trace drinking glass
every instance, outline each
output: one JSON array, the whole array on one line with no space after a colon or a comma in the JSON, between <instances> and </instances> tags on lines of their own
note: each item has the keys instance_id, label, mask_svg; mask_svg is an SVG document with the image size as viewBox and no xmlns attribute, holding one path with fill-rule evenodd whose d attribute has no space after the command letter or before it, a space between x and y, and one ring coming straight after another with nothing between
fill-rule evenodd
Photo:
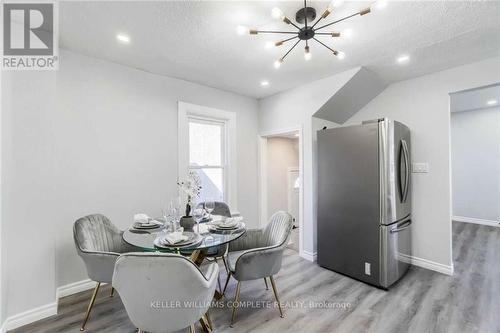
<instances>
[{"instance_id":1,"label":"drinking glass","mask_svg":"<svg viewBox=\"0 0 500 333\"><path fill-rule=\"evenodd\" d=\"M171 200L169 206L170 214L172 221L172 232L176 231L177 230L177 226L180 220L181 214L181 203L180 196L176 198Z\"/></svg>"},{"instance_id":2,"label":"drinking glass","mask_svg":"<svg viewBox=\"0 0 500 333\"><path fill-rule=\"evenodd\" d=\"M170 221L169 210L167 209L162 209L161 211L164 222L165 230L168 230L169 226L169 219Z\"/></svg>"},{"instance_id":3,"label":"drinking glass","mask_svg":"<svg viewBox=\"0 0 500 333\"><path fill-rule=\"evenodd\" d=\"M209 220L211 220L211 214L212 212L215 208L215 201L212 199L210 198L206 200L205 205L205 210L208 212L209 216Z\"/></svg>"},{"instance_id":4,"label":"drinking glass","mask_svg":"<svg viewBox=\"0 0 500 333\"><path fill-rule=\"evenodd\" d=\"M200 208L197 208L193 210L193 219L194 217L196 224L197 222L197 231L199 235L200 233L199 224L202 219L203 219L204 211L204 210Z\"/></svg>"}]
</instances>

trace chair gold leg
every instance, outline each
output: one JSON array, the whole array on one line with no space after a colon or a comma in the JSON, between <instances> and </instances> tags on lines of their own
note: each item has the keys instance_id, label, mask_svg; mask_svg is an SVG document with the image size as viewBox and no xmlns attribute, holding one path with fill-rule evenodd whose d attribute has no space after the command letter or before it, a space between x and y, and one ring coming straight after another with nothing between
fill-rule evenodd
<instances>
[{"instance_id":1,"label":"chair gold leg","mask_svg":"<svg viewBox=\"0 0 500 333\"><path fill-rule=\"evenodd\" d=\"M209 311L208 309L205 315L206 318L209 325L212 330L214 329L213 323L210 316Z\"/></svg>"},{"instance_id":2,"label":"chair gold leg","mask_svg":"<svg viewBox=\"0 0 500 333\"><path fill-rule=\"evenodd\" d=\"M229 272L227 275L227 277L224 288L222 292L223 297L225 294L226 289L228 285L231 275Z\"/></svg>"},{"instance_id":3,"label":"chair gold leg","mask_svg":"<svg viewBox=\"0 0 500 333\"><path fill-rule=\"evenodd\" d=\"M85 330L85 326L88 320L97 295L100 286L100 282L99 281L96 285L87 310L86 315L81 327L80 331L84 331Z\"/></svg>"},{"instance_id":4,"label":"chair gold leg","mask_svg":"<svg viewBox=\"0 0 500 333\"><path fill-rule=\"evenodd\" d=\"M230 327L234 327L233 326L236 316L237 309L238 307L239 297L240 291L241 281L238 281L237 286L235 298L233 305L232 316L231 320Z\"/></svg>"},{"instance_id":5,"label":"chair gold leg","mask_svg":"<svg viewBox=\"0 0 500 333\"><path fill-rule=\"evenodd\" d=\"M225 266L226 273L230 274L229 273L229 270L226 260L224 256L220 257L222 258L224 266Z\"/></svg>"},{"instance_id":6,"label":"chair gold leg","mask_svg":"<svg viewBox=\"0 0 500 333\"><path fill-rule=\"evenodd\" d=\"M273 276L270 276L269 279L270 279L274 294L276 300L278 304L278 306L280 313L280 317L283 318L284 318L283 312L281 306L278 296L277 289L274 280Z\"/></svg>"},{"instance_id":7,"label":"chair gold leg","mask_svg":"<svg viewBox=\"0 0 500 333\"><path fill-rule=\"evenodd\" d=\"M113 287L111 287L110 297L114 297L114 291L115 291Z\"/></svg>"},{"instance_id":8,"label":"chair gold leg","mask_svg":"<svg viewBox=\"0 0 500 333\"><path fill-rule=\"evenodd\" d=\"M267 280L265 277L264 279L266 290L269 290Z\"/></svg>"},{"instance_id":9,"label":"chair gold leg","mask_svg":"<svg viewBox=\"0 0 500 333\"><path fill-rule=\"evenodd\" d=\"M194 324L190 326L190 333L195 333L195 328Z\"/></svg>"},{"instance_id":10,"label":"chair gold leg","mask_svg":"<svg viewBox=\"0 0 500 333\"><path fill-rule=\"evenodd\" d=\"M201 325L203 332L208 333L212 333L212 329L205 315L203 315L200 319L199 321Z\"/></svg>"}]
</instances>

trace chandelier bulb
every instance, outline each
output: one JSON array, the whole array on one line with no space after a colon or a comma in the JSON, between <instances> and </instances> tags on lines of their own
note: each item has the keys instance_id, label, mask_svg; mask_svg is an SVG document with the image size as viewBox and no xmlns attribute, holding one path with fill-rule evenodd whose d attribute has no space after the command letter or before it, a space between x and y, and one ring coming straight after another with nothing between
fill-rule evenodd
<instances>
[{"instance_id":1,"label":"chandelier bulb","mask_svg":"<svg viewBox=\"0 0 500 333\"><path fill-rule=\"evenodd\" d=\"M310 60L312 56L312 55L310 51L309 46L305 46L305 50L304 57L306 61Z\"/></svg>"},{"instance_id":2,"label":"chandelier bulb","mask_svg":"<svg viewBox=\"0 0 500 333\"><path fill-rule=\"evenodd\" d=\"M283 19L283 15L284 17L282 10L280 10L280 9L276 7L272 9L271 14L273 18L278 19Z\"/></svg>"}]
</instances>

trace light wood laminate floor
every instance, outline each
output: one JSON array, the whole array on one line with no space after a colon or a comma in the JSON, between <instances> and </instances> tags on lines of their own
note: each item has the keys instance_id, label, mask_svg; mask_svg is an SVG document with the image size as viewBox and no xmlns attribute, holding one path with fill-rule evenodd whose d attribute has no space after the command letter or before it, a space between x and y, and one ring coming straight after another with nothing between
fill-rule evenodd
<instances>
[{"instance_id":1,"label":"light wood laminate floor","mask_svg":"<svg viewBox=\"0 0 500 333\"><path fill-rule=\"evenodd\" d=\"M280 318L277 308L240 308L235 328L229 328L230 308L215 308L211 312L216 332L350 332L379 332L383 333L398 332L500 332L500 228L453 222L453 251L455 275L449 276L416 267L412 267L407 275L389 291L384 291L322 268L301 258L292 250L286 249L282 271L275 277L281 301L297 307L285 309L285 318ZM78 332L91 292L87 291L61 299L58 315L12 331L16 333L41 332ZM136 329L129 320L119 297L110 298L108 285L100 292L87 327L87 332L110 332L131 333ZM242 283L241 301L273 301L272 290L266 290L262 280ZM308 302L324 302L351 305L343 308L310 308ZM235 285L233 279L227 293L229 300L234 297Z\"/></svg>"}]
</instances>

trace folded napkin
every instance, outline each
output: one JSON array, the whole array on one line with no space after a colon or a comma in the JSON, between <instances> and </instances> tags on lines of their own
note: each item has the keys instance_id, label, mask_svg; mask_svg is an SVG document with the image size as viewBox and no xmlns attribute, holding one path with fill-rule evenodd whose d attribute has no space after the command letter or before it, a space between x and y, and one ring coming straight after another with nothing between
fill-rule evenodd
<instances>
[{"instance_id":1,"label":"folded napkin","mask_svg":"<svg viewBox=\"0 0 500 333\"><path fill-rule=\"evenodd\" d=\"M225 227L229 228L237 226L240 221L235 218L228 218L223 221L219 221L215 223L217 226L221 227Z\"/></svg>"},{"instance_id":2,"label":"folded napkin","mask_svg":"<svg viewBox=\"0 0 500 333\"><path fill-rule=\"evenodd\" d=\"M209 228L208 225L204 224L199 224L199 226L195 226L194 229L198 231L200 234L204 234L209 232ZM199 227L199 232L197 228Z\"/></svg>"},{"instance_id":3,"label":"folded napkin","mask_svg":"<svg viewBox=\"0 0 500 333\"><path fill-rule=\"evenodd\" d=\"M147 215L142 213L139 213L134 215L134 222L137 223L144 224L148 224L150 219L151 218Z\"/></svg>"},{"instance_id":4,"label":"folded napkin","mask_svg":"<svg viewBox=\"0 0 500 333\"><path fill-rule=\"evenodd\" d=\"M180 232L171 232L173 233L169 233L165 236L165 240L171 245L176 244L180 242L185 241L189 239L188 236L182 234L184 233Z\"/></svg>"},{"instance_id":5,"label":"folded napkin","mask_svg":"<svg viewBox=\"0 0 500 333\"><path fill-rule=\"evenodd\" d=\"M211 220L213 222L222 222L226 220L227 218L228 217L217 215L212 215Z\"/></svg>"}]
</instances>

